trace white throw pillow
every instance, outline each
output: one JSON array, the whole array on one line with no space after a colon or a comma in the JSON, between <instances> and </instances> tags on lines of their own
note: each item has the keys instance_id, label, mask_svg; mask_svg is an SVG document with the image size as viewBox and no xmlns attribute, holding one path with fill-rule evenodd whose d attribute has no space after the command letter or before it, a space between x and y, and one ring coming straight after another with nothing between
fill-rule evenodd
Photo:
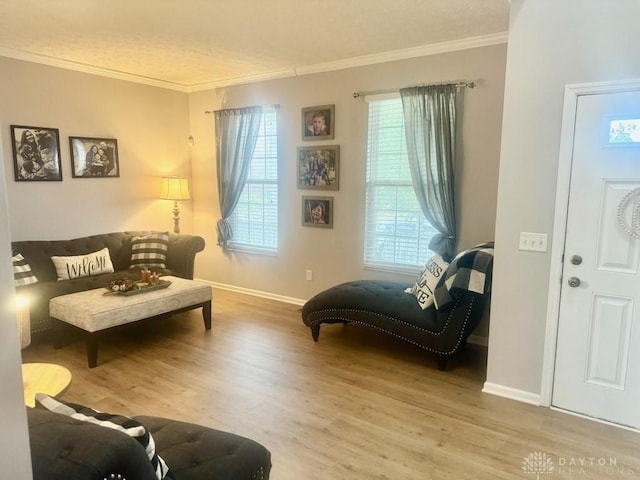
<instances>
[{"instance_id":1,"label":"white throw pillow","mask_svg":"<svg viewBox=\"0 0 640 480\"><path fill-rule=\"evenodd\" d=\"M449 264L437 253L427 262L423 271L415 284L411 287L406 289L405 292L412 294L416 297L418 303L423 310L433 305L434 301L433 297L435 289L439 282L443 277L446 270Z\"/></svg>"},{"instance_id":2,"label":"white throw pillow","mask_svg":"<svg viewBox=\"0 0 640 480\"><path fill-rule=\"evenodd\" d=\"M12 257L13 270L14 274L15 287L27 285L38 282L37 277L33 274L30 266L21 254L18 253Z\"/></svg>"},{"instance_id":3,"label":"white throw pillow","mask_svg":"<svg viewBox=\"0 0 640 480\"><path fill-rule=\"evenodd\" d=\"M106 247L101 250L84 255L72 256L52 256L51 258L55 266L57 272L58 280L64 280L77 278L106 273L110 273L114 272L113 264L110 258L109 249Z\"/></svg>"}]
</instances>

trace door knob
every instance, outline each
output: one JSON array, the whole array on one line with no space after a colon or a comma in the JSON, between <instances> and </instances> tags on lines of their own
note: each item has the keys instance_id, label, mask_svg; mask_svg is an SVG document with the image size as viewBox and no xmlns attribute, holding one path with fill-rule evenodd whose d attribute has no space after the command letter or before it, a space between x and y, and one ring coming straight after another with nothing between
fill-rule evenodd
<instances>
[{"instance_id":1,"label":"door knob","mask_svg":"<svg viewBox=\"0 0 640 480\"><path fill-rule=\"evenodd\" d=\"M573 265L579 265L581 264L583 259L582 258L580 255L572 255L570 260Z\"/></svg>"},{"instance_id":2,"label":"door knob","mask_svg":"<svg viewBox=\"0 0 640 480\"><path fill-rule=\"evenodd\" d=\"M577 277L571 277L568 279L568 283L570 287L574 287L574 288L579 286L581 282L579 278Z\"/></svg>"}]
</instances>

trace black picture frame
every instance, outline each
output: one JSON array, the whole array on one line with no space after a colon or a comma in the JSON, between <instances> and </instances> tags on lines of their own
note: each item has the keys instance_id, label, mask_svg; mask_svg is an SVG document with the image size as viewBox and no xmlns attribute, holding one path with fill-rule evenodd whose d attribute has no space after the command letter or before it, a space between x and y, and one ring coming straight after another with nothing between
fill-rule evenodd
<instances>
[{"instance_id":1,"label":"black picture frame","mask_svg":"<svg viewBox=\"0 0 640 480\"><path fill-rule=\"evenodd\" d=\"M302 196L302 226L325 228L333 228L333 197Z\"/></svg>"},{"instance_id":2,"label":"black picture frame","mask_svg":"<svg viewBox=\"0 0 640 480\"><path fill-rule=\"evenodd\" d=\"M329 146L297 147L297 166L298 170L297 181L297 185L299 189L327 190L339 190L340 162L340 145L327 145Z\"/></svg>"},{"instance_id":3,"label":"black picture frame","mask_svg":"<svg viewBox=\"0 0 640 480\"><path fill-rule=\"evenodd\" d=\"M12 142L15 181L19 182L28 181L62 181L62 175L59 134L59 130L55 128L17 125L10 125Z\"/></svg>"},{"instance_id":4,"label":"black picture frame","mask_svg":"<svg viewBox=\"0 0 640 480\"><path fill-rule=\"evenodd\" d=\"M334 139L335 117L335 105L325 105L321 106L307 107L302 109L302 141L319 140L329 140Z\"/></svg>"},{"instance_id":5,"label":"black picture frame","mask_svg":"<svg viewBox=\"0 0 640 480\"><path fill-rule=\"evenodd\" d=\"M119 159L118 150L117 139L111 138L87 137L69 137L72 168L72 176L75 178L115 178L120 177Z\"/></svg>"}]
</instances>

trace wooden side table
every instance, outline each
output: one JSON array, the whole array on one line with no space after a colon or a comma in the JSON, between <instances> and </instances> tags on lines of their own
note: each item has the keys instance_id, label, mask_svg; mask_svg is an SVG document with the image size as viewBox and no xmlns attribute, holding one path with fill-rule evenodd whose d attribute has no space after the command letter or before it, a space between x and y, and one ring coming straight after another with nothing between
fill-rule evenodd
<instances>
[{"instance_id":1,"label":"wooden side table","mask_svg":"<svg viewBox=\"0 0 640 480\"><path fill-rule=\"evenodd\" d=\"M72 376L70 371L66 368L60 365L45 363L27 363L22 365L22 373L25 404L30 407L35 407L35 393L44 393L54 397L63 393L70 385Z\"/></svg>"}]
</instances>

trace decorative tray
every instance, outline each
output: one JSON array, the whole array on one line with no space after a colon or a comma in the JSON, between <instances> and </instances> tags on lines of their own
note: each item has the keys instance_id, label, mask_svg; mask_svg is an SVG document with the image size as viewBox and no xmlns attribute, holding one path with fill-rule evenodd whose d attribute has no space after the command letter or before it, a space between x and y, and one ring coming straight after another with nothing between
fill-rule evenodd
<instances>
[{"instance_id":1,"label":"decorative tray","mask_svg":"<svg viewBox=\"0 0 640 480\"><path fill-rule=\"evenodd\" d=\"M145 284L138 282L134 282L129 288L128 284L126 290L113 290L110 285L106 288L109 290L102 295L110 295L114 294L127 296L134 295L151 291L167 288L173 282L166 280L159 280L157 284L154 285L150 284Z\"/></svg>"}]
</instances>

